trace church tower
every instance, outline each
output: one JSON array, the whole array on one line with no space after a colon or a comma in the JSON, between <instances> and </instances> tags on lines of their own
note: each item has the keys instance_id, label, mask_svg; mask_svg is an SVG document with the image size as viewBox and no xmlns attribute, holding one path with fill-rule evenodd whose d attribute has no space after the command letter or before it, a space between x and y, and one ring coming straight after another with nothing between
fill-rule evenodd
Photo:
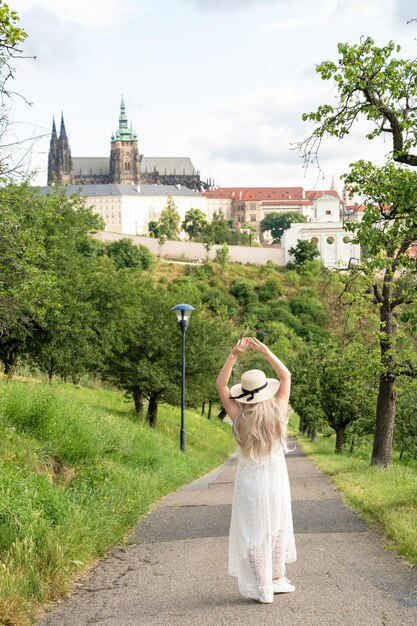
<instances>
[{"instance_id":1,"label":"church tower","mask_svg":"<svg viewBox=\"0 0 417 626\"><path fill-rule=\"evenodd\" d=\"M133 131L131 126L129 129L128 120L125 111L125 105L122 96L120 108L119 125L117 132L111 138L110 165L110 182L118 184L131 184L140 182L140 160L138 146L137 136Z\"/></svg>"},{"instance_id":2,"label":"church tower","mask_svg":"<svg viewBox=\"0 0 417 626\"><path fill-rule=\"evenodd\" d=\"M48 186L55 182L62 185L70 184L74 184L74 175L72 159L68 139L66 132L63 114L61 114L61 119L60 134L58 139L54 118L53 121L48 163Z\"/></svg>"}]
</instances>

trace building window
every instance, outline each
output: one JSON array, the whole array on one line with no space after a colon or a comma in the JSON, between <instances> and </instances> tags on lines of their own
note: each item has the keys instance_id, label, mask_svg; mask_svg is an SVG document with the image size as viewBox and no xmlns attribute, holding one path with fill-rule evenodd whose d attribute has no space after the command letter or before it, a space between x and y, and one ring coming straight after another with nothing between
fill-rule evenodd
<instances>
[{"instance_id":1,"label":"building window","mask_svg":"<svg viewBox=\"0 0 417 626\"><path fill-rule=\"evenodd\" d=\"M331 215L332 214L331 210L326 210L325 213L327 215Z\"/></svg>"},{"instance_id":2,"label":"building window","mask_svg":"<svg viewBox=\"0 0 417 626\"><path fill-rule=\"evenodd\" d=\"M130 171L131 167L130 160L129 158L126 158L124 162L124 167L125 171Z\"/></svg>"},{"instance_id":3,"label":"building window","mask_svg":"<svg viewBox=\"0 0 417 626\"><path fill-rule=\"evenodd\" d=\"M256 214L251 214L250 217L250 221L252 222L256 222Z\"/></svg>"},{"instance_id":4,"label":"building window","mask_svg":"<svg viewBox=\"0 0 417 626\"><path fill-rule=\"evenodd\" d=\"M254 211L255 209L256 211L256 204L254 203L250 203L250 210Z\"/></svg>"},{"instance_id":5,"label":"building window","mask_svg":"<svg viewBox=\"0 0 417 626\"><path fill-rule=\"evenodd\" d=\"M310 241L311 241L312 244L317 245L318 245L319 241L320 240L316 237L312 237Z\"/></svg>"},{"instance_id":6,"label":"building window","mask_svg":"<svg viewBox=\"0 0 417 626\"><path fill-rule=\"evenodd\" d=\"M330 245L334 243L335 239L334 241L334 237L330 236L326 238L326 240L329 245L330 243Z\"/></svg>"},{"instance_id":7,"label":"building window","mask_svg":"<svg viewBox=\"0 0 417 626\"><path fill-rule=\"evenodd\" d=\"M351 241L350 237L346 235L343 237L343 241L345 244L349 244Z\"/></svg>"}]
</instances>

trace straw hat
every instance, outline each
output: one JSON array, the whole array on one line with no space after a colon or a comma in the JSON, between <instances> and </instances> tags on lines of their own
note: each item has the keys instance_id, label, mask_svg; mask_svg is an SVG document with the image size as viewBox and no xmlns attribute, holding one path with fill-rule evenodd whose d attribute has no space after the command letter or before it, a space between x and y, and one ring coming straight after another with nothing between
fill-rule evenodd
<instances>
[{"instance_id":1,"label":"straw hat","mask_svg":"<svg viewBox=\"0 0 417 626\"><path fill-rule=\"evenodd\" d=\"M240 402L250 404L264 401L270 399L277 393L280 384L278 380L271 378L266 378L265 373L257 369L249 370L242 374L240 383L232 386L230 390L230 398Z\"/></svg>"}]
</instances>

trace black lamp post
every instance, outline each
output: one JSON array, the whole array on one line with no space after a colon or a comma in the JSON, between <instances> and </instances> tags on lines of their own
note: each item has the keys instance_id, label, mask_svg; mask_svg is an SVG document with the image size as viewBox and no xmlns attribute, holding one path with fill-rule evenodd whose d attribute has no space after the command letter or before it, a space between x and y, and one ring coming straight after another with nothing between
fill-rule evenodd
<instances>
[{"instance_id":1,"label":"black lamp post","mask_svg":"<svg viewBox=\"0 0 417 626\"><path fill-rule=\"evenodd\" d=\"M182 376L181 399L181 419L180 442L180 447L181 451L185 452L185 433L184 420L185 398L185 335L191 314L195 309L191 305L185 304L178 304L171 308L176 314L182 333Z\"/></svg>"}]
</instances>

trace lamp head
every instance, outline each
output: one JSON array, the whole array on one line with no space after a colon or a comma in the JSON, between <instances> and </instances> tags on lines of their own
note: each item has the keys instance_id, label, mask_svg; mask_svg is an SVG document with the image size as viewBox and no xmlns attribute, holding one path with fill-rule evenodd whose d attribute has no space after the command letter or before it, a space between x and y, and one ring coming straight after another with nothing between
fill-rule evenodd
<instances>
[{"instance_id":1,"label":"lamp head","mask_svg":"<svg viewBox=\"0 0 417 626\"><path fill-rule=\"evenodd\" d=\"M191 314L195 309L191 305L185 304L179 304L174 306L171 310L173 310L182 329L182 330L186 330Z\"/></svg>"}]
</instances>

